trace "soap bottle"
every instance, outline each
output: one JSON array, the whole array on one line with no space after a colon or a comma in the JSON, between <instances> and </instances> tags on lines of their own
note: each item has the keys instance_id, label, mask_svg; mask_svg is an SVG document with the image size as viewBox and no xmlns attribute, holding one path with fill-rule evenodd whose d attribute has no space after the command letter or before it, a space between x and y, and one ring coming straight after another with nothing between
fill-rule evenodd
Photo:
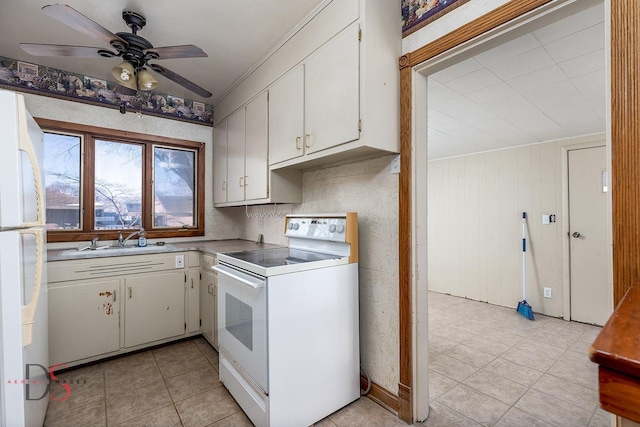
<instances>
[{"instance_id":1,"label":"soap bottle","mask_svg":"<svg viewBox=\"0 0 640 427\"><path fill-rule=\"evenodd\" d=\"M146 247L147 245L146 233L144 229L142 228L141 228L139 233L138 244L139 247Z\"/></svg>"}]
</instances>

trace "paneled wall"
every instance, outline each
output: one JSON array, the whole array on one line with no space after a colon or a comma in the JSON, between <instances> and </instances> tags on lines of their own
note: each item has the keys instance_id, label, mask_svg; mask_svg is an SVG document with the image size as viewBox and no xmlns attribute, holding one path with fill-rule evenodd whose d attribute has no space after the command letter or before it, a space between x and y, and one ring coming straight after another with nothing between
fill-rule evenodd
<instances>
[{"instance_id":1,"label":"paneled wall","mask_svg":"<svg viewBox=\"0 0 640 427\"><path fill-rule=\"evenodd\" d=\"M397 217L398 195L398 175L390 172L393 155L303 172L303 203L299 205L284 205L275 207L279 213L324 213L353 211L358 213L359 225L359 278L360 300L360 345L362 366L375 382L394 394L397 392L399 378L398 315L398 228ZM284 219L280 217L247 217L242 207L241 238L255 240L258 234L263 234L264 241L279 244L288 244L288 239L284 237ZM249 215L274 212L272 206L251 206L247 207Z\"/></svg>"},{"instance_id":2,"label":"paneled wall","mask_svg":"<svg viewBox=\"0 0 640 427\"><path fill-rule=\"evenodd\" d=\"M546 143L428 162L428 283L431 290L514 308L522 298L522 211L527 212L527 299L536 311L553 316L563 316L563 280L565 269L563 244L566 239L563 199L566 195L567 179L563 167L563 150L604 141L604 136L592 136ZM556 223L542 225L542 214L556 214ZM552 287L553 299L543 299L543 287Z\"/></svg>"}]
</instances>

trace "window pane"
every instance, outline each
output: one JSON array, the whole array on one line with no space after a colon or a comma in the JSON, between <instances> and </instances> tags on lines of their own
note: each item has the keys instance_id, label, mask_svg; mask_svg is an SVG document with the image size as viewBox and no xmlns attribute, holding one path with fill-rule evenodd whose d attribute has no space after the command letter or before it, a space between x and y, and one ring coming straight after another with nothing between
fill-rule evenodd
<instances>
[{"instance_id":1,"label":"window pane","mask_svg":"<svg viewBox=\"0 0 640 427\"><path fill-rule=\"evenodd\" d=\"M195 151L161 147L154 147L154 227L179 227L196 225L195 214Z\"/></svg>"},{"instance_id":2,"label":"window pane","mask_svg":"<svg viewBox=\"0 0 640 427\"><path fill-rule=\"evenodd\" d=\"M80 176L81 166L80 161L81 137L74 135L67 135L52 133L44 133L44 177L46 193L46 223L48 229L68 229L77 230L81 228L80 214L81 210L80 203Z\"/></svg>"},{"instance_id":3,"label":"window pane","mask_svg":"<svg viewBox=\"0 0 640 427\"><path fill-rule=\"evenodd\" d=\"M142 219L142 147L138 145L114 142L95 140L95 229L115 229L140 228Z\"/></svg>"}]
</instances>

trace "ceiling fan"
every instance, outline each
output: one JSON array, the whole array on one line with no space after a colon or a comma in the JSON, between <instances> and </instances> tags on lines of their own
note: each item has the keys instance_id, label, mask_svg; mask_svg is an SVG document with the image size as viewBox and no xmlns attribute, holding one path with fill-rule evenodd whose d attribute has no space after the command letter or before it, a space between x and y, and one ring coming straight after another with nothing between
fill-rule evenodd
<instances>
[{"instance_id":1,"label":"ceiling fan","mask_svg":"<svg viewBox=\"0 0 640 427\"><path fill-rule=\"evenodd\" d=\"M146 67L175 82L202 97L211 97L211 92L158 64L147 62L153 60L206 57L206 52L194 45L187 45L160 47L155 47L148 41L136 33L146 25L146 19L140 13L124 10L122 16L127 25L131 29L131 33L121 32L114 34L66 4L53 4L41 8L50 16L82 33L108 45L116 51L100 48L79 46L21 43L20 47L26 52L35 56L106 57L122 57L123 62L111 71L120 85L130 89L146 91L154 89L158 84Z\"/></svg>"}]
</instances>

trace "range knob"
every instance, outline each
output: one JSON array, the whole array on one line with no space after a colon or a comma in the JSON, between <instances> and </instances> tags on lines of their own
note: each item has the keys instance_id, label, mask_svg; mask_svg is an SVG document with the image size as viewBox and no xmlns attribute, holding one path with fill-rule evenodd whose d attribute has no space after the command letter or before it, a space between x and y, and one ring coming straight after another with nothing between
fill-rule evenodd
<instances>
[{"instance_id":1,"label":"range knob","mask_svg":"<svg viewBox=\"0 0 640 427\"><path fill-rule=\"evenodd\" d=\"M288 225L287 229L288 228L290 230L294 229L293 228L293 225L295 225L291 222L289 222Z\"/></svg>"},{"instance_id":2,"label":"range knob","mask_svg":"<svg viewBox=\"0 0 640 427\"><path fill-rule=\"evenodd\" d=\"M293 226L293 230L297 230L299 229L299 225L298 223L294 223Z\"/></svg>"},{"instance_id":3,"label":"range knob","mask_svg":"<svg viewBox=\"0 0 640 427\"><path fill-rule=\"evenodd\" d=\"M338 233L343 233L345 228L345 226L341 224L339 225L338 225L337 229Z\"/></svg>"},{"instance_id":4,"label":"range knob","mask_svg":"<svg viewBox=\"0 0 640 427\"><path fill-rule=\"evenodd\" d=\"M331 233L335 232L337 227L336 224L330 224L329 229L329 230Z\"/></svg>"}]
</instances>

